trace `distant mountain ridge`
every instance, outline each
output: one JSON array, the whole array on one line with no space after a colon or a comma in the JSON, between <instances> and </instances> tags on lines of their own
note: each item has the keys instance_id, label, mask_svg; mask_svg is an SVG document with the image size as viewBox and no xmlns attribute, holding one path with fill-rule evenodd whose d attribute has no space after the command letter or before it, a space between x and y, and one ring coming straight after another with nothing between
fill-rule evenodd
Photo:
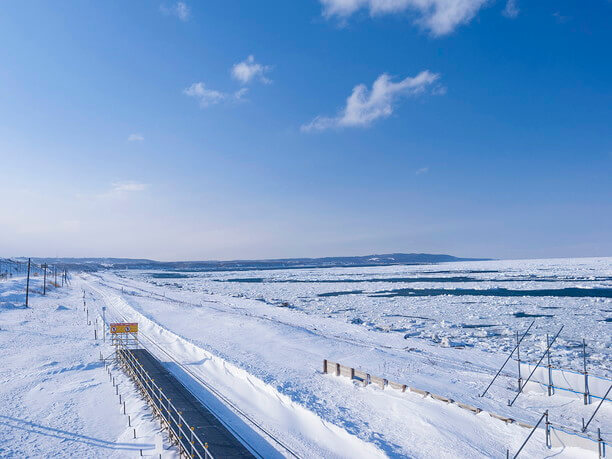
<instances>
[{"instance_id":1,"label":"distant mountain ridge","mask_svg":"<svg viewBox=\"0 0 612 459\"><path fill-rule=\"evenodd\" d=\"M444 254L408 253L395 253L391 254L378 254L362 256L329 257L313 258L288 258L280 259L211 261L187 261L165 262L146 259L112 258L33 258L34 263L44 263L60 265L72 270L94 271L108 269L156 269L171 270L204 271L244 270L267 269L310 268L337 267L380 266L404 264L433 264L446 262L477 261L490 260L483 258L462 258Z\"/></svg>"}]
</instances>

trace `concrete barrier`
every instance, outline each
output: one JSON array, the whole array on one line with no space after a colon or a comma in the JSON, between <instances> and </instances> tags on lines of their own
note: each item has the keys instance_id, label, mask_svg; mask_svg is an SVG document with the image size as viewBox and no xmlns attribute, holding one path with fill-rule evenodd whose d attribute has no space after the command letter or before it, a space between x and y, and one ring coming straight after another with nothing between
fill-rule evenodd
<instances>
[{"instance_id":1,"label":"concrete barrier","mask_svg":"<svg viewBox=\"0 0 612 459\"><path fill-rule=\"evenodd\" d=\"M508 424L515 422L515 420L514 419L499 415L495 413L488 412L488 414L492 417L496 419L502 420L504 422Z\"/></svg>"},{"instance_id":2,"label":"concrete barrier","mask_svg":"<svg viewBox=\"0 0 612 459\"><path fill-rule=\"evenodd\" d=\"M433 399L447 403L453 403L453 400L449 398L442 396L436 394L430 393L430 395Z\"/></svg>"},{"instance_id":3,"label":"concrete barrier","mask_svg":"<svg viewBox=\"0 0 612 459\"><path fill-rule=\"evenodd\" d=\"M370 375L369 374L362 371L356 370L355 369L353 379L363 383L364 387L365 386L369 384Z\"/></svg>"},{"instance_id":4,"label":"concrete barrier","mask_svg":"<svg viewBox=\"0 0 612 459\"><path fill-rule=\"evenodd\" d=\"M381 389L384 389L388 382L386 379L375 376L370 375L370 383L378 385Z\"/></svg>"},{"instance_id":5,"label":"concrete barrier","mask_svg":"<svg viewBox=\"0 0 612 459\"><path fill-rule=\"evenodd\" d=\"M391 381L389 381L388 384L391 388L398 390L402 392L405 392L407 387L405 384L402 384Z\"/></svg>"},{"instance_id":6,"label":"concrete barrier","mask_svg":"<svg viewBox=\"0 0 612 459\"><path fill-rule=\"evenodd\" d=\"M429 394L429 392L416 388L411 387L409 388L410 392L413 392L422 395L423 397L427 397Z\"/></svg>"},{"instance_id":7,"label":"concrete barrier","mask_svg":"<svg viewBox=\"0 0 612 459\"><path fill-rule=\"evenodd\" d=\"M471 405L460 402L455 401L454 403L459 407L466 410L470 411L476 414L480 413L482 410L479 408L475 407Z\"/></svg>"}]
</instances>

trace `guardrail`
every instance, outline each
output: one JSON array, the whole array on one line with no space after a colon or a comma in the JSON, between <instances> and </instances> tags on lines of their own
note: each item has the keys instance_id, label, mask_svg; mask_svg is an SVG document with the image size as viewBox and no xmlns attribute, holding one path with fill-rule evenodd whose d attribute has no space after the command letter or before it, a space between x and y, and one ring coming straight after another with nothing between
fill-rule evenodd
<instances>
[{"instance_id":1,"label":"guardrail","mask_svg":"<svg viewBox=\"0 0 612 459\"><path fill-rule=\"evenodd\" d=\"M156 413L166 425L171 436L176 442L181 452L191 458L208 459L213 459L213 455L208 450L208 444L200 439L195 432L195 427L190 425L176 408L130 351L131 350L119 344L117 348L116 355L118 360L127 373L136 383L145 397Z\"/></svg>"}]
</instances>

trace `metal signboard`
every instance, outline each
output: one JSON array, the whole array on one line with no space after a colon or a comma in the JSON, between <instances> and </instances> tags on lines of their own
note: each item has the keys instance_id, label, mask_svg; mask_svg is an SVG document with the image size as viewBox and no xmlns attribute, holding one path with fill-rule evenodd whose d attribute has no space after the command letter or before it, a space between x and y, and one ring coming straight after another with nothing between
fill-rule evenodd
<instances>
[{"instance_id":1,"label":"metal signboard","mask_svg":"<svg viewBox=\"0 0 612 459\"><path fill-rule=\"evenodd\" d=\"M138 323L110 323L110 334L138 333Z\"/></svg>"}]
</instances>

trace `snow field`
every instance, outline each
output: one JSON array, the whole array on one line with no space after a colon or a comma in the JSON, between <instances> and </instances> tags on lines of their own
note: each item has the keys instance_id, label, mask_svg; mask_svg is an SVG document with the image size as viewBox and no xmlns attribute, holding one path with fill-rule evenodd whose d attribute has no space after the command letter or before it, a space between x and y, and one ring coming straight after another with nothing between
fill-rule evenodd
<instances>
[{"instance_id":1,"label":"snow field","mask_svg":"<svg viewBox=\"0 0 612 459\"><path fill-rule=\"evenodd\" d=\"M223 392L223 396L229 399L250 417L265 425L266 430L283 439L299 457L384 457L384 454L373 445L363 441L333 424L325 422L313 413L257 378L167 330L133 310L122 298L97 287L84 284L98 294L104 303L122 319L139 322L139 328L142 332L182 361L194 372L204 378L209 384ZM271 457L288 455L288 451L275 444L273 440L255 429L230 412L224 407L200 385L179 369L169 364L168 369L183 381L193 393L200 398L217 413L262 457ZM161 354L161 361L167 361L169 356Z\"/></svg>"},{"instance_id":2,"label":"snow field","mask_svg":"<svg viewBox=\"0 0 612 459\"><path fill-rule=\"evenodd\" d=\"M473 348L460 349L443 347L421 339L406 339L401 333L388 333L294 308L279 307L249 297L207 292L153 283L142 278L146 273L100 273L87 278L87 282L122 298L125 311L137 311L160 327L160 335L169 331L195 346L264 382L321 418L376 446L389 456L432 457L497 457L505 454L506 447L516 450L529 432L516 425L508 425L485 414L474 415L460 408L410 394L396 394L371 387L363 388L341 378L321 375L320 367L324 357L389 379L421 388L519 420L534 424L545 409L550 408L553 423L579 422L581 414L589 416L594 405L584 407L579 400L528 393L522 395L512 408L507 407L506 402L516 388L516 379L504 374L484 399L478 397L506 356ZM544 447L543 432L537 432L524 451L535 458L554 453L562 457L576 457L584 453L571 448L548 450ZM603 431L610 416L608 408L602 408ZM186 353L185 362L194 361L194 366L206 365ZM284 442L292 442L291 433L280 430Z\"/></svg>"},{"instance_id":3,"label":"snow field","mask_svg":"<svg viewBox=\"0 0 612 459\"><path fill-rule=\"evenodd\" d=\"M0 282L0 347L2 358L0 369L0 457L14 458L39 457L118 458L139 457L142 448L144 457L159 457L158 445L161 439L164 443L163 458L179 457L173 449L168 450L168 444L150 410L128 379L117 369L110 367L133 427L128 427L128 420L103 363L99 359L100 351L107 357L113 350L102 345L102 340L95 341L92 327L87 325L80 292L73 288L50 289L46 296L30 294L30 309L23 308L25 296L25 280L20 277ZM34 290L38 290L38 280L34 280ZM134 440L134 427L138 436Z\"/></svg>"}]
</instances>

